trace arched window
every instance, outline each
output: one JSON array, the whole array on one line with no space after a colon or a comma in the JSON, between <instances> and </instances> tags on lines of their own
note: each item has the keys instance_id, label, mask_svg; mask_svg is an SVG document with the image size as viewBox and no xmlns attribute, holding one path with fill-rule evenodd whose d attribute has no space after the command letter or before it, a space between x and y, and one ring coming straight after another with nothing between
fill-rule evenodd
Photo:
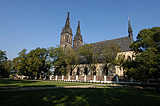
<instances>
[{"instance_id":1,"label":"arched window","mask_svg":"<svg viewBox=\"0 0 160 106\"><path fill-rule=\"evenodd\" d=\"M108 69L107 64L106 64L103 69L103 75L108 75Z\"/></svg>"},{"instance_id":2,"label":"arched window","mask_svg":"<svg viewBox=\"0 0 160 106\"><path fill-rule=\"evenodd\" d=\"M115 66L113 64L109 64L108 69L108 74L109 76L113 76L115 73Z\"/></svg>"},{"instance_id":3,"label":"arched window","mask_svg":"<svg viewBox=\"0 0 160 106\"><path fill-rule=\"evenodd\" d=\"M129 62L131 62L131 57L129 55L127 58L128 63Z\"/></svg>"},{"instance_id":4,"label":"arched window","mask_svg":"<svg viewBox=\"0 0 160 106\"><path fill-rule=\"evenodd\" d=\"M78 66L76 75L79 75L80 71L80 68Z\"/></svg>"},{"instance_id":5,"label":"arched window","mask_svg":"<svg viewBox=\"0 0 160 106\"><path fill-rule=\"evenodd\" d=\"M88 68L86 66L84 69L84 74L87 75L88 75Z\"/></svg>"},{"instance_id":6,"label":"arched window","mask_svg":"<svg viewBox=\"0 0 160 106\"><path fill-rule=\"evenodd\" d=\"M93 66L93 75L96 75L96 68L97 67Z\"/></svg>"}]
</instances>

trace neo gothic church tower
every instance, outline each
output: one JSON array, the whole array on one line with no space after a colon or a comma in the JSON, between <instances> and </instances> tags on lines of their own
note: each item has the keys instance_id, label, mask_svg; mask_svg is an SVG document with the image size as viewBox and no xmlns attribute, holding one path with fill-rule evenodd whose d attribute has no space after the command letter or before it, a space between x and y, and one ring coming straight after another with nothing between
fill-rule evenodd
<instances>
[{"instance_id":1,"label":"neo gothic church tower","mask_svg":"<svg viewBox=\"0 0 160 106\"><path fill-rule=\"evenodd\" d=\"M72 29L70 27L70 22L69 13L68 11L68 15L66 20L65 27L63 27L61 34L60 47L67 48L65 47L70 47L71 49L72 45L72 40L73 36L72 33ZM78 21L78 25L76 35L74 37L73 44L73 48L76 49L77 49L84 44L83 43L80 27L80 21Z\"/></svg>"},{"instance_id":2,"label":"neo gothic church tower","mask_svg":"<svg viewBox=\"0 0 160 106\"><path fill-rule=\"evenodd\" d=\"M83 42L80 28L80 21L78 21L78 25L76 35L74 37L73 44L73 48L76 49L77 49L83 45Z\"/></svg>"},{"instance_id":3,"label":"neo gothic church tower","mask_svg":"<svg viewBox=\"0 0 160 106\"><path fill-rule=\"evenodd\" d=\"M72 33L72 29L70 27L70 22L69 13L68 11L68 15L66 20L65 27L63 27L61 34L60 47L65 47L63 48L70 47L71 49L72 45L72 40L73 36Z\"/></svg>"}]
</instances>

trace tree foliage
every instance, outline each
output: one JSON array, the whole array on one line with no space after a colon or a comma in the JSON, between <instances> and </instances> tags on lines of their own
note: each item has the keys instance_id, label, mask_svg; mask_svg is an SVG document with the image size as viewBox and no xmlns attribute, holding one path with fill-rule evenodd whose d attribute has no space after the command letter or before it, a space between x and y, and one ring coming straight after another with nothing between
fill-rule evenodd
<instances>
[{"instance_id":1,"label":"tree foliage","mask_svg":"<svg viewBox=\"0 0 160 106\"><path fill-rule=\"evenodd\" d=\"M104 47L103 46L102 53L103 57L104 55L104 59L103 63L113 63L114 64L115 63L115 59L117 55L117 54L120 50L119 49L116 45L112 45Z\"/></svg>"},{"instance_id":2,"label":"tree foliage","mask_svg":"<svg viewBox=\"0 0 160 106\"><path fill-rule=\"evenodd\" d=\"M66 70L67 64L66 66L65 59L64 52L63 48L59 47L55 48L51 48L47 49L49 50L49 55L52 59L53 60L52 63L54 65L55 69L55 74L59 75L64 74L66 74Z\"/></svg>"},{"instance_id":3,"label":"tree foliage","mask_svg":"<svg viewBox=\"0 0 160 106\"><path fill-rule=\"evenodd\" d=\"M79 55L84 57L86 60L88 64L94 63L93 62L93 45L91 44L83 44L85 45L81 46L78 52Z\"/></svg>"},{"instance_id":4,"label":"tree foliage","mask_svg":"<svg viewBox=\"0 0 160 106\"><path fill-rule=\"evenodd\" d=\"M132 62L128 62L124 64L125 67L129 67L127 69L127 74L130 76L134 77L135 79L142 80L151 79L158 80L159 77L160 79L160 27L154 27L150 29L144 29L140 31L137 37L137 39L131 46L131 48L135 51L136 55L136 58Z\"/></svg>"},{"instance_id":5,"label":"tree foliage","mask_svg":"<svg viewBox=\"0 0 160 106\"><path fill-rule=\"evenodd\" d=\"M13 59L13 69L17 71L17 73L23 75L27 75L28 74L27 71L28 73L27 66L27 51L28 50L24 49L22 51L18 53L19 56Z\"/></svg>"},{"instance_id":6,"label":"tree foliage","mask_svg":"<svg viewBox=\"0 0 160 106\"><path fill-rule=\"evenodd\" d=\"M0 79L1 77L4 78L9 77L9 76L11 69L11 61L9 60L7 60L6 52L5 51L1 51L0 49Z\"/></svg>"},{"instance_id":7,"label":"tree foliage","mask_svg":"<svg viewBox=\"0 0 160 106\"><path fill-rule=\"evenodd\" d=\"M55 74L60 75L65 75L72 72L72 71L75 67L75 66L77 63L77 57L75 51L71 48L65 48L65 49L61 47L53 48L52 47L47 50L49 50L49 54L53 61L52 62L55 68Z\"/></svg>"},{"instance_id":8,"label":"tree foliage","mask_svg":"<svg viewBox=\"0 0 160 106\"><path fill-rule=\"evenodd\" d=\"M3 62L7 60L6 51L1 51L0 49L0 63Z\"/></svg>"},{"instance_id":9,"label":"tree foliage","mask_svg":"<svg viewBox=\"0 0 160 106\"><path fill-rule=\"evenodd\" d=\"M32 75L36 76L37 78L41 77L41 73L47 72L49 71L49 67L46 62L46 61L48 54L47 50L44 48L37 48L34 50L32 50L28 53L27 58L27 70L32 73Z\"/></svg>"},{"instance_id":10,"label":"tree foliage","mask_svg":"<svg viewBox=\"0 0 160 106\"><path fill-rule=\"evenodd\" d=\"M49 73L50 66L50 62L48 62L48 50L47 50L44 48L37 48L33 50L31 50L28 54L26 49L24 49L20 52L18 54L19 56L13 59L13 69L17 71L18 74L22 75L26 75L30 77L31 78L37 77L35 78L41 78L41 74L44 73Z\"/></svg>"}]
</instances>

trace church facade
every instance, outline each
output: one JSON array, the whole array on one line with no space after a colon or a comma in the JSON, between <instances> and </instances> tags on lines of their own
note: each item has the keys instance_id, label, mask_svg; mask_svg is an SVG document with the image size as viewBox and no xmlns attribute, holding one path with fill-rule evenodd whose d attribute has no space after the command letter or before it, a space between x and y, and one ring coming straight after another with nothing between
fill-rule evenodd
<instances>
[{"instance_id":1,"label":"church facade","mask_svg":"<svg viewBox=\"0 0 160 106\"><path fill-rule=\"evenodd\" d=\"M100 76L107 75L112 76L116 75L123 76L123 72L124 70L118 66L115 66L110 63L106 64L98 63L96 64L91 64L93 65L85 64L80 64L76 66L74 70L73 70L71 74L74 75L82 75L80 76L89 75L93 75ZM120 48L120 52L116 55L124 55L126 60L130 59L131 61L133 58L133 51L129 48L130 44L134 41L133 38L132 27L131 29L130 19L128 19L128 36L123 37L115 39L98 42L92 43L93 46L101 47L102 46L106 46L115 45L119 47ZM65 25L62 30L61 35L60 43L60 47L66 48L67 47L71 48L76 49L80 48L83 44L83 39L81 34L80 25L80 21L78 21L78 24L76 33L73 38L72 30L70 26L70 24L69 11L68 13ZM107 67L107 70L104 68Z\"/></svg>"},{"instance_id":2,"label":"church facade","mask_svg":"<svg viewBox=\"0 0 160 106\"><path fill-rule=\"evenodd\" d=\"M69 11L68 14L65 25L62 30L61 35L60 43L60 47L64 47L64 48L68 47L72 48L70 47L77 48L83 45L83 41L80 29L80 21L78 21L77 31L75 37L74 35L73 46L72 45L72 41L73 37L72 30L70 27L70 24Z\"/></svg>"}]
</instances>

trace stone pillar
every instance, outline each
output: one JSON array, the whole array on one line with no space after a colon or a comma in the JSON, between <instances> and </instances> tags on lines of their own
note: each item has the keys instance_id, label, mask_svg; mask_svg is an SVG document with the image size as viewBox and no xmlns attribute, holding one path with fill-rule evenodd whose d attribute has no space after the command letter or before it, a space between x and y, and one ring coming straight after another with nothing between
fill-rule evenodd
<instances>
[{"instance_id":1,"label":"stone pillar","mask_svg":"<svg viewBox=\"0 0 160 106\"><path fill-rule=\"evenodd\" d=\"M86 81L86 74L84 77L84 81Z\"/></svg>"},{"instance_id":2,"label":"stone pillar","mask_svg":"<svg viewBox=\"0 0 160 106\"><path fill-rule=\"evenodd\" d=\"M68 79L70 82L70 76L69 74Z\"/></svg>"},{"instance_id":3,"label":"stone pillar","mask_svg":"<svg viewBox=\"0 0 160 106\"><path fill-rule=\"evenodd\" d=\"M130 81L132 84L133 82L133 78L131 76Z\"/></svg>"},{"instance_id":4,"label":"stone pillar","mask_svg":"<svg viewBox=\"0 0 160 106\"><path fill-rule=\"evenodd\" d=\"M76 82L78 79L78 75L76 75Z\"/></svg>"},{"instance_id":5,"label":"stone pillar","mask_svg":"<svg viewBox=\"0 0 160 106\"><path fill-rule=\"evenodd\" d=\"M52 76L50 76L50 80L52 80Z\"/></svg>"},{"instance_id":6,"label":"stone pillar","mask_svg":"<svg viewBox=\"0 0 160 106\"><path fill-rule=\"evenodd\" d=\"M105 75L104 77L104 82L108 81L107 80L107 77Z\"/></svg>"},{"instance_id":7,"label":"stone pillar","mask_svg":"<svg viewBox=\"0 0 160 106\"><path fill-rule=\"evenodd\" d=\"M64 75L62 75L62 80L64 80Z\"/></svg>"},{"instance_id":8,"label":"stone pillar","mask_svg":"<svg viewBox=\"0 0 160 106\"><path fill-rule=\"evenodd\" d=\"M41 74L40 72L40 76L39 79L41 80L42 79Z\"/></svg>"},{"instance_id":9,"label":"stone pillar","mask_svg":"<svg viewBox=\"0 0 160 106\"><path fill-rule=\"evenodd\" d=\"M119 82L119 78L117 74L116 76L116 82L118 83Z\"/></svg>"},{"instance_id":10,"label":"stone pillar","mask_svg":"<svg viewBox=\"0 0 160 106\"><path fill-rule=\"evenodd\" d=\"M55 79L56 81L57 79L57 74Z\"/></svg>"},{"instance_id":11,"label":"stone pillar","mask_svg":"<svg viewBox=\"0 0 160 106\"><path fill-rule=\"evenodd\" d=\"M94 74L94 82L96 82L96 76Z\"/></svg>"}]
</instances>

